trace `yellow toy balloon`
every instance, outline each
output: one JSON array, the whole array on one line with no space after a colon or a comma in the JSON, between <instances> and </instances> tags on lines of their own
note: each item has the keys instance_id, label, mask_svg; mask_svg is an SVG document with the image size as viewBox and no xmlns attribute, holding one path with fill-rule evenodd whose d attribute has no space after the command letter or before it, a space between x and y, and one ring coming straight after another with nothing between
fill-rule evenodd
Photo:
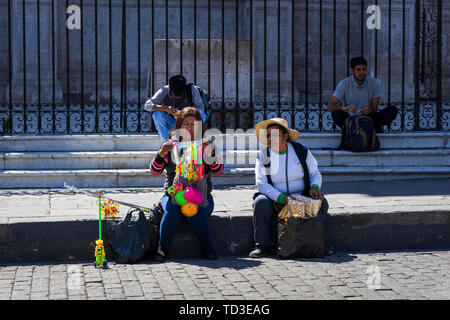
<instances>
[{"instance_id":1,"label":"yellow toy balloon","mask_svg":"<svg viewBox=\"0 0 450 320\"><path fill-rule=\"evenodd\" d=\"M185 216L190 217L194 216L198 211L198 205L195 204L191 202L188 202L181 207L181 211Z\"/></svg>"}]
</instances>

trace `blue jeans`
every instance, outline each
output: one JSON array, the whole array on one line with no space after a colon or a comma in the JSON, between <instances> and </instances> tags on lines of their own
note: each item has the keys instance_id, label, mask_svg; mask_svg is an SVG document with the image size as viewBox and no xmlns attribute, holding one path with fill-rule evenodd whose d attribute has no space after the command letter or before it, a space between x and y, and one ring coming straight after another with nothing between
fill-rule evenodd
<instances>
[{"instance_id":1,"label":"blue jeans","mask_svg":"<svg viewBox=\"0 0 450 320\"><path fill-rule=\"evenodd\" d=\"M199 207L197 214L191 217L185 217L181 212L181 207L172 203L169 196L166 193L161 200L161 204L164 212L160 227L160 236L159 245L166 249L170 248L171 243L176 233L183 218L186 218L189 224L191 229L197 237L201 248L211 245L210 228L208 218L212 213L214 209L214 201L212 195L208 194L208 207Z\"/></svg>"},{"instance_id":2,"label":"blue jeans","mask_svg":"<svg viewBox=\"0 0 450 320\"><path fill-rule=\"evenodd\" d=\"M168 140L169 133L173 128L174 130L175 122L175 117L165 112L161 111L153 111L152 114L152 118L154 122L157 131L160 138L161 142Z\"/></svg>"}]
</instances>

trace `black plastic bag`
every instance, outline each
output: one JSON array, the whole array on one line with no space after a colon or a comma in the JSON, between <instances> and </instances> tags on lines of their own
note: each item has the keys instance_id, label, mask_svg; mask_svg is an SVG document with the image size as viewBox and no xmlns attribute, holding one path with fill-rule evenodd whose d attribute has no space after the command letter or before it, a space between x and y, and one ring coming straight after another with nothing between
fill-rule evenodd
<instances>
[{"instance_id":1,"label":"black plastic bag","mask_svg":"<svg viewBox=\"0 0 450 320\"><path fill-rule=\"evenodd\" d=\"M278 232L277 255L281 258L285 259L306 258L323 258L325 255L325 238L326 216L328 209L328 204L325 198L322 203L322 206L316 217L307 219L295 218L288 219L287 222L283 221L278 221Z\"/></svg>"},{"instance_id":2,"label":"black plastic bag","mask_svg":"<svg viewBox=\"0 0 450 320\"><path fill-rule=\"evenodd\" d=\"M145 216L144 212L138 209L131 209L127 214L124 220L115 226L111 225L108 229L108 238L110 247L114 251L116 259L118 263L135 263L143 260L148 256L156 252L157 244L157 227L149 222ZM133 221L133 212L139 212L139 218L135 221Z\"/></svg>"}]
</instances>

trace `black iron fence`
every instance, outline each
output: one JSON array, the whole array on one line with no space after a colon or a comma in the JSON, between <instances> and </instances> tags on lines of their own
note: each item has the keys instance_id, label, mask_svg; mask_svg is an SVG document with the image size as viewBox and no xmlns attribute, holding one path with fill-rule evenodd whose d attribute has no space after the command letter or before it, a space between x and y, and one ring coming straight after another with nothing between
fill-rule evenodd
<instances>
[{"instance_id":1,"label":"black iron fence","mask_svg":"<svg viewBox=\"0 0 450 320\"><path fill-rule=\"evenodd\" d=\"M278 116L283 117L297 130L313 132L332 132L336 130L326 106L338 82L350 74L350 57L363 55L369 62L370 74L382 81L384 90L381 106L395 105L400 113L386 131L439 130L448 131L450 104L442 91L443 75L442 47L443 33L442 0L201 0L195 1L163 0L0 0L0 113L2 130L14 134L154 133L154 126L148 113L144 109L145 101L174 74L182 74L209 92L213 112L208 125L221 130L252 128L255 122Z\"/></svg>"}]
</instances>

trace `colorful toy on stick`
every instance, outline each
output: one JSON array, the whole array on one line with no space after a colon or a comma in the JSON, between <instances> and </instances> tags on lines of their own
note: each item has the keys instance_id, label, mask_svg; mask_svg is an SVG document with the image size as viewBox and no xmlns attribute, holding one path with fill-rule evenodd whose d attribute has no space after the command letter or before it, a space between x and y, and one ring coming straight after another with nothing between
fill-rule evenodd
<instances>
[{"instance_id":1,"label":"colorful toy on stick","mask_svg":"<svg viewBox=\"0 0 450 320\"><path fill-rule=\"evenodd\" d=\"M96 243L95 254L95 259L94 266L97 267L107 268L107 262L104 249L102 237L101 222L102 209L101 200L101 194L99 191L98 195L99 209L99 239L94 243Z\"/></svg>"},{"instance_id":2,"label":"colorful toy on stick","mask_svg":"<svg viewBox=\"0 0 450 320\"><path fill-rule=\"evenodd\" d=\"M101 206L101 211L105 219L110 218L116 218L119 212L119 204L117 203L113 200L108 199L104 199Z\"/></svg>"}]
</instances>

